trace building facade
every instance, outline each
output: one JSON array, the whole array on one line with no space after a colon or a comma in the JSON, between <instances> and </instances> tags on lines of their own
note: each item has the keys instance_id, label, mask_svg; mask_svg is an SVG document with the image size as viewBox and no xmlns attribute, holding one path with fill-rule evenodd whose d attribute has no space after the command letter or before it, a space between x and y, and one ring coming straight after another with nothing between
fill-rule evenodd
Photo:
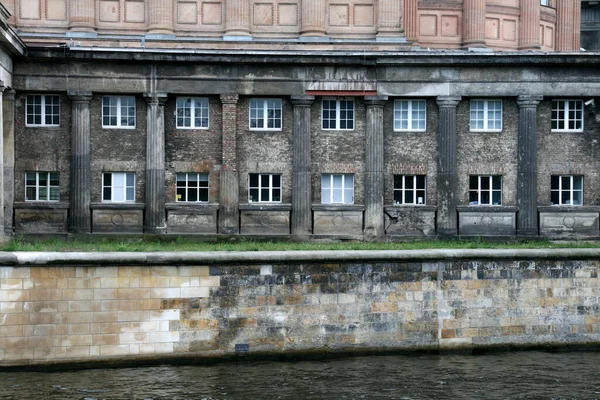
<instances>
[{"instance_id":1,"label":"building facade","mask_svg":"<svg viewBox=\"0 0 600 400\"><path fill-rule=\"evenodd\" d=\"M3 29L4 218L5 234L55 234L264 235L379 239L438 236L500 236L599 237L600 179L598 172L599 131L600 53L579 52L579 6L574 0L560 0L555 4L525 0L514 4L473 1L438 3L380 0L310 1L82 1L23 0L8 4Z\"/></svg>"}]
</instances>

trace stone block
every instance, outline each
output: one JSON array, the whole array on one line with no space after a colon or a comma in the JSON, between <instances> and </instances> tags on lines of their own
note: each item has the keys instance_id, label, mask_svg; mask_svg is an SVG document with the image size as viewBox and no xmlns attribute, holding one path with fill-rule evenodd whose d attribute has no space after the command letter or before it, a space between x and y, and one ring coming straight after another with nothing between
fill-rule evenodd
<instances>
[{"instance_id":1,"label":"stone block","mask_svg":"<svg viewBox=\"0 0 600 400\"><path fill-rule=\"evenodd\" d=\"M459 234L466 236L514 236L516 233L516 217L517 207L504 207L493 206L489 207L475 206L464 206L462 207L457 207L459 218L458 222L459 226Z\"/></svg>"},{"instance_id":2,"label":"stone block","mask_svg":"<svg viewBox=\"0 0 600 400\"><path fill-rule=\"evenodd\" d=\"M274 234L285 235L290 234L290 214L291 206L287 205L267 206L240 205L241 221L240 228L242 234L259 234L263 235Z\"/></svg>"},{"instance_id":3,"label":"stone block","mask_svg":"<svg viewBox=\"0 0 600 400\"><path fill-rule=\"evenodd\" d=\"M167 204L167 232L175 234L217 234L217 215L218 205L214 204L198 205L183 205L178 203L176 204Z\"/></svg>"},{"instance_id":4,"label":"stone block","mask_svg":"<svg viewBox=\"0 0 600 400\"><path fill-rule=\"evenodd\" d=\"M405 237L435 236L435 207L425 206L389 206L385 208L385 229L386 235Z\"/></svg>"},{"instance_id":5,"label":"stone block","mask_svg":"<svg viewBox=\"0 0 600 400\"><path fill-rule=\"evenodd\" d=\"M550 207L538 207L539 215L540 235L553 238L568 238L597 237L600 235L599 228L599 217L600 207L564 207L552 206Z\"/></svg>"},{"instance_id":6,"label":"stone block","mask_svg":"<svg viewBox=\"0 0 600 400\"><path fill-rule=\"evenodd\" d=\"M363 220L364 206L321 206L313 205L313 233L316 235L362 235L363 231Z\"/></svg>"},{"instance_id":7,"label":"stone block","mask_svg":"<svg viewBox=\"0 0 600 400\"><path fill-rule=\"evenodd\" d=\"M106 204L100 205L92 205L92 233L143 233L143 210L144 206L141 204L120 204L118 205Z\"/></svg>"},{"instance_id":8,"label":"stone block","mask_svg":"<svg viewBox=\"0 0 600 400\"><path fill-rule=\"evenodd\" d=\"M68 204L64 203L58 203L54 205L20 204L15 204L15 232L18 234L33 234L56 233L66 233L68 229L67 214L68 208Z\"/></svg>"}]
</instances>

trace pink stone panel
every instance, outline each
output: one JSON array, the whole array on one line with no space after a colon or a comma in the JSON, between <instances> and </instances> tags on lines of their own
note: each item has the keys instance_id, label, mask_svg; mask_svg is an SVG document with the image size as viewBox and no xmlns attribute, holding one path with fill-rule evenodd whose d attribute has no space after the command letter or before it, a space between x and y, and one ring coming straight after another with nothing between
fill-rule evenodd
<instances>
[{"instance_id":1,"label":"pink stone panel","mask_svg":"<svg viewBox=\"0 0 600 400\"><path fill-rule=\"evenodd\" d=\"M181 1L177 3L177 24L191 24L196 25L198 22L198 5L196 1Z\"/></svg>"},{"instance_id":2,"label":"pink stone panel","mask_svg":"<svg viewBox=\"0 0 600 400\"><path fill-rule=\"evenodd\" d=\"M220 2L212 2L206 1L202 3L202 18L201 20L203 25L221 25L224 23L223 18L223 4Z\"/></svg>"},{"instance_id":3,"label":"pink stone panel","mask_svg":"<svg viewBox=\"0 0 600 400\"><path fill-rule=\"evenodd\" d=\"M459 36L459 19L457 15L441 15L441 36L446 37L455 37Z\"/></svg>"},{"instance_id":4,"label":"pink stone panel","mask_svg":"<svg viewBox=\"0 0 600 400\"><path fill-rule=\"evenodd\" d=\"M125 5L125 22L140 23L145 22L145 4L143 1L135 0L126 0Z\"/></svg>"},{"instance_id":5,"label":"pink stone panel","mask_svg":"<svg viewBox=\"0 0 600 400\"><path fill-rule=\"evenodd\" d=\"M517 41L517 37L518 25L516 20L506 19L504 19L503 22L502 35L502 39L506 41L515 42Z\"/></svg>"},{"instance_id":6,"label":"pink stone panel","mask_svg":"<svg viewBox=\"0 0 600 400\"><path fill-rule=\"evenodd\" d=\"M253 12L253 21L254 25L259 26L272 26L274 23L274 5L271 3L254 3Z\"/></svg>"},{"instance_id":7,"label":"pink stone panel","mask_svg":"<svg viewBox=\"0 0 600 400\"><path fill-rule=\"evenodd\" d=\"M46 19L56 21L67 21L67 4L66 0L47 0L46 7Z\"/></svg>"},{"instance_id":8,"label":"pink stone panel","mask_svg":"<svg viewBox=\"0 0 600 400\"><path fill-rule=\"evenodd\" d=\"M117 0L100 0L99 9L99 18L100 22L120 22L121 18L120 11L120 2Z\"/></svg>"},{"instance_id":9,"label":"pink stone panel","mask_svg":"<svg viewBox=\"0 0 600 400\"><path fill-rule=\"evenodd\" d=\"M349 4L329 4L329 26L349 26L350 21L349 16Z\"/></svg>"},{"instance_id":10,"label":"pink stone panel","mask_svg":"<svg viewBox=\"0 0 600 400\"><path fill-rule=\"evenodd\" d=\"M485 38L487 39L491 39L495 40L499 39L500 35L500 20L497 18L486 18L485 25Z\"/></svg>"},{"instance_id":11,"label":"pink stone panel","mask_svg":"<svg viewBox=\"0 0 600 400\"><path fill-rule=\"evenodd\" d=\"M279 25L286 26L297 26L299 18L298 17L299 13L298 12L298 4L288 3L279 3L277 11L278 17L277 22Z\"/></svg>"},{"instance_id":12,"label":"pink stone panel","mask_svg":"<svg viewBox=\"0 0 600 400\"><path fill-rule=\"evenodd\" d=\"M419 21L419 32L420 36L438 36L438 29L437 25L438 15L425 14L420 16Z\"/></svg>"},{"instance_id":13,"label":"pink stone panel","mask_svg":"<svg viewBox=\"0 0 600 400\"><path fill-rule=\"evenodd\" d=\"M19 0L19 15L20 19L24 19L41 20L41 0Z\"/></svg>"},{"instance_id":14,"label":"pink stone panel","mask_svg":"<svg viewBox=\"0 0 600 400\"><path fill-rule=\"evenodd\" d=\"M370 27L374 26L375 22L374 13L374 6L366 4L355 4L353 10L353 25L358 26L366 26Z\"/></svg>"}]
</instances>

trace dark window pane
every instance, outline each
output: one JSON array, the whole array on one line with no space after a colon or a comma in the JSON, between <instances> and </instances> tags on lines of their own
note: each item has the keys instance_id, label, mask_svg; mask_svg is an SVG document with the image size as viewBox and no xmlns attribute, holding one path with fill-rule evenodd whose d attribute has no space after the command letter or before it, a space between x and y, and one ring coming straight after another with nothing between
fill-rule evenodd
<instances>
[{"instance_id":1,"label":"dark window pane","mask_svg":"<svg viewBox=\"0 0 600 400\"><path fill-rule=\"evenodd\" d=\"M401 204L402 202L402 191L400 190L396 190L393 192L394 198L394 203L398 202L399 203Z\"/></svg>"},{"instance_id":2,"label":"dark window pane","mask_svg":"<svg viewBox=\"0 0 600 400\"><path fill-rule=\"evenodd\" d=\"M551 203L554 205L558 205L559 203L559 192L557 191L551 191Z\"/></svg>"},{"instance_id":3,"label":"dark window pane","mask_svg":"<svg viewBox=\"0 0 600 400\"><path fill-rule=\"evenodd\" d=\"M111 200L111 188L109 187L103 189L103 200Z\"/></svg>"},{"instance_id":4,"label":"dark window pane","mask_svg":"<svg viewBox=\"0 0 600 400\"><path fill-rule=\"evenodd\" d=\"M272 197L272 201L281 201L281 193L280 189L273 189L272 193L273 199Z\"/></svg>"},{"instance_id":5,"label":"dark window pane","mask_svg":"<svg viewBox=\"0 0 600 400\"><path fill-rule=\"evenodd\" d=\"M480 179L481 185L481 189L484 190L489 190L490 188L490 181L489 177L485 176L486 177L481 177L481 181Z\"/></svg>"},{"instance_id":6,"label":"dark window pane","mask_svg":"<svg viewBox=\"0 0 600 400\"><path fill-rule=\"evenodd\" d=\"M402 176L400 175L394 175L394 189L402 189Z\"/></svg>"},{"instance_id":7,"label":"dark window pane","mask_svg":"<svg viewBox=\"0 0 600 400\"><path fill-rule=\"evenodd\" d=\"M413 176L406 176L405 179L405 189L413 189L414 187L414 180Z\"/></svg>"},{"instance_id":8,"label":"dark window pane","mask_svg":"<svg viewBox=\"0 0 600 400\"><path fill-rule=\"evenodd\" d=\"M199 189L199 199L197 200L204 202L208 202L208 200L209 194L208 189Z\"/></svg>"},{"instance_id":9,"label":"dark window pane","mask_svg":"<svg viewBox=\"0 0 600 400\"><path fill-rule=\"evenodd\" d=\"M258 187L258 174L250 174L250 187Z\"/></svg>"},{"instance_id":10,"label":"dark window pane","mask_svg":"<svg viewBox=\"0 0 600 400\"><path fill-rule=\"evenodd\" d=\"M198 200L197 193L197 189L191 188L190 187L187 191L188 198L187 201L193 202Z\"/></svg>"},{"instance_id":11,"label":"dark window pane","mask_svg":"<svg viewBox=\"0 0 600 400\"><path fill-rule=\"evenodd\" d=\"M426 200L425 199L425 191L423 190L417 190L417 199L416 203L419 204L425 204Z\"/></svg>"},{"instance_id":12,"label":"dark window pane","mask_svg":"<svg viewBox=\"0 0 600 400\"><path fill-rule=\"evenodd\" d=\"M185 196L186 190L187 189L180 187L178 187L177 190L177 201L187 201L186 194Z\"/></svg>"},{"instance_id":13,"label":"dark window pane","mask_svg":"<svg viewBox=\"0 0 600 400\"><path fill-rule=\"evenodd\" d=\"M410 191L405 191L405 202L408 204L413 204L414 202L414 194L412 190Z\"/></svg>"},{"instance_id":14,"label":"dark window pane","mask_svg":"<svg viewBox=\"0 0 600 400\"><path fill-rule=\"evenodd\" d=\"M258 202L258 189L250 189L250 201L254 202Z\"/></svg>"},{"instance_id":15,"label":"dark window pane","mask_svg":"<svg viewBox=\"0 0 600 400\"><path fill-rule=\"evenodd\" d=\"M551 176L551 189L554 190L558 190L559 188L559 176Z\"/></svg>"},{"instance_id":16,"label":"dark window pane","mask_svg":"<svg viewBox=\"0 0 600 400\"><path fill-rule=\"evenodd\" d=\"M276 188L281 186L281 176L279 175L273 175L272 181L272 185L275 189Z\"/></svg>"},{"instance_id":17,"label":"dark window pane","mask_svg":"<svg viewBox=\"0 0 600 400\"><path fill-rule=\"evenodd\" d=\"M478 192L476 191L470 191L469 194L469 202L474 204L478 204Z\"/></svg>"},{"instance_id":18,"label":"dark window pane","mask_svg":"<svg viewBox=\"0 0 600 400\"><path fill-rule=\"evenodd\" d=\"M261 189L261 196L260 201L270 201L269 196L269 189Z\"/></svg>"},{"instance_id":19,"label":"dark window pane","mask_svg":"<svg viewBox=\"0 0 600 400\"><path fill-rule=\"evenodd\" d=\"M479 189L478 178L478 176L470 176L469 181L469 186L470 190L475 190Z\"/></svg>"},{"instance_id":20,"label":"dark window pane","mask_svg":"<svg viewBox=\"0 0 600 400\"><path fill-rule=\"evenodd\" d=\"M485 192L481 192L481 204L491 204L490 201L490 192L488 191L483 191Z\"/></svg>"},{"instance_id":21,"label":"dark window pane","mask_svg":"<svg viewBox=\"0 0 600 400\"><path fill-rule=\"evenodd\" d=\"M417 189L425 189L425 176L423 175L418 175L416 178L417 185Z\"/></svg>"},{"instance_id":22,"label":"dark window pane","mask_svg":"<svg viewBox=\"0 0 600 400\"><path fill-rule=\"evenodd\" d=\"M562 184L562 190L570 190L571 186L571 181L570 177L566 176L561 178Z\"/></svg>"},{"instance_id":23,"label":"dark window pane","mask_svg":"<svg viewBox=\"0 0 600 400\"><path fill-rule=\"evenodd\" d=\"M261 183L261 187L269 187L269 175L261 175L260 179Z\"/></svg>"},{"instance_id":24,"label":"dark window pane","mask_svg":"<svg viewBox=\"0 0 600 400\"><path fill-rule=\"evenodd\" d=\"M501 205L501 192L499 191L493 191L492 196L492 204L495 205Z\"/></svg>"},{"instance_id":25,"label":"dark window pane","mask_svg":"<svg viewBox=\"0 0 600 400\"><path fill-rule=\"evenodd\" d=\"M26 200L32 201L33 200L37 200L36 197L36 188L34 187L27 187L26 192Z\"/></svg>"}]
</instances>

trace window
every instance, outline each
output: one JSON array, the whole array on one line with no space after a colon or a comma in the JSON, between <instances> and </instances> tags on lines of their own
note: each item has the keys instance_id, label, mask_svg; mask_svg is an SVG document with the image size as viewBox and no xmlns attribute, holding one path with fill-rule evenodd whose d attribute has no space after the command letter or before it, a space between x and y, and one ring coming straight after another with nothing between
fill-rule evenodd
<instances>
[{"instance_id":1,"label":"window","mask_svg":"<svg viewBox=\"0 0 600 400\"><path fill-rule=\"evenodd\" d=\"M426 200L425 191L425 185L426 179L425 175L394 175L394 204L400 204L413 205L418 204L420 205L425 204Z\"/></svg>"},{"instance_id":2,"label":"window","mask_svg":"<svg viewBox=\"0 0 600 400\"><path fill-rule=\"evenodd\" d=\"M470 131L502 131L502 100L472 100L470 103Z\"/></svg>"},{"instance_id":3,"label":"window","mask_svg":"<svg viewBox=\"0 0 600 400\"><path fill-rule=\"evenodd\" d=\"M353 204L354 200L354 174L323 174L321 181L321 196L322 204L340 203L343 204Z\"/></svg>"},{"instance_id":4,"label":"window","mask_svg":"<svg viewBox=\"0 0 600 400\"><path fill-rule=\"evenodd\" d=\"M570 131L579 132L583 131L583 102L580 100L552 100L552 110L551 131Z\"/></svg>"},{"instance_id":5,"label":"window","mask_svg":"<svg viewBox=\"0 0 600 400\"><path fill-rule=\"evenodd\" d=\"M103 193L102 200L105 202L135 202L135 173L127 172L103 172Z\"/></svg>"},{"instance_id":6,"label":"window","mask_svg":"<svg viewBox=\"0 0 600 400\"><path fill-rule=\"evenodd\" d=\"M540 5L543 6L550 7L550 0L540 0Z\"/></svg>"},{"instance_id":7,"label":"window","mask_svg":"<svg viewBox=\"0 0 600 400\"><path fill-rule=\"evenodd\" d=\"M249 174L249 202L281 202L281 175L277 174Z\"/></svg>"},{"instance_id":8,"label":"window","mask_svg":"<svg viewBox=\"0 0 600 400\"><path fill-rule=\"evenodd\" d=\"M60 116L59 95L26 95L26 126L59 126L60 122Z\"/></svg>"},{"instance_id":9,"label":"window","mask_svg":"<svg viewBox=\"0 0 600 400\"><path fill-rule=\"evenodd\" d=\"M59 194L60 190L59 185L59 172L26 172L25 195L25 201L59 201Z\"/></svg>"},{"instance_id":10,"label":"window","mask_svg":"<svg viewBox=\"0 0 600 400\"><path fill-rule=\"evenodd\" d=\"M208 98L179 97L176 101L176 108L177 120L176 124L177 128L209 129L209 102Z\"/></svg>"},{"instance_id":11,"label":"window","mask_svg":"<svg viewBox=\"0 0 600 400\"><path fill-rule=\"evenodd\" d=\"M322 102L322 129L327 130L354 130L354 100L344 100L324 99Z\"/></svg>"},{"instance_id":12,"label":"window","mask_svg":"<svg viewBox=\"0 0 600 400\"><path fill-rule=\"evenodd\" d=\"M394 131L426 131L426 100L396 100L394 103Z\"/></svg>"},{"instance_id":13,"label":"window","mask_svg":"<svg viewBox=\"0 0 600 400\"><path fill-rule=\"evenodd\" d=\"M209 196L209 177L207 173L177 173L176 178L176 201L181 202L208 202Z\"/></svg>"},{"instance_id":14,"label":"window","mask_svg":"<svg viewBox=\"0 0 600 400\"><path fill-rule=\"evenodd\" d=\"M555 175L551 177L551 203L554 205L582 205L583 201L583 176L565 175Z\"/></svg>"},{"instance_id":15,"label":"window","mask_svg":"<svg viewBox=\"0 0 600 400\"><path fill-rule=\"evenodd\" d=\"M251 130L282 130L282 103L281 99L251 99L250 102L249 126Z\"/></svg>"},{"instance_id":16,"label":"window","mask_svg":"<svg viewBox=\"0 0 600 400\"><path fill-rule=\"evenodd\" d=\"M102 124L103 128L135 128L136 122L136 110L135 97L131 96L104 96L102 99Z\"/></svg>"},{"instance_id":17,"label":"window","mask_svg":"<svg viewBox=\"0 0 600 400\"><path fill-rule=\"evenodd\" d=\"M494 176L470 176L469 201L471 205L501 205L502 201L502 176L496 175Z\"/></svg>"}]
</instances>

